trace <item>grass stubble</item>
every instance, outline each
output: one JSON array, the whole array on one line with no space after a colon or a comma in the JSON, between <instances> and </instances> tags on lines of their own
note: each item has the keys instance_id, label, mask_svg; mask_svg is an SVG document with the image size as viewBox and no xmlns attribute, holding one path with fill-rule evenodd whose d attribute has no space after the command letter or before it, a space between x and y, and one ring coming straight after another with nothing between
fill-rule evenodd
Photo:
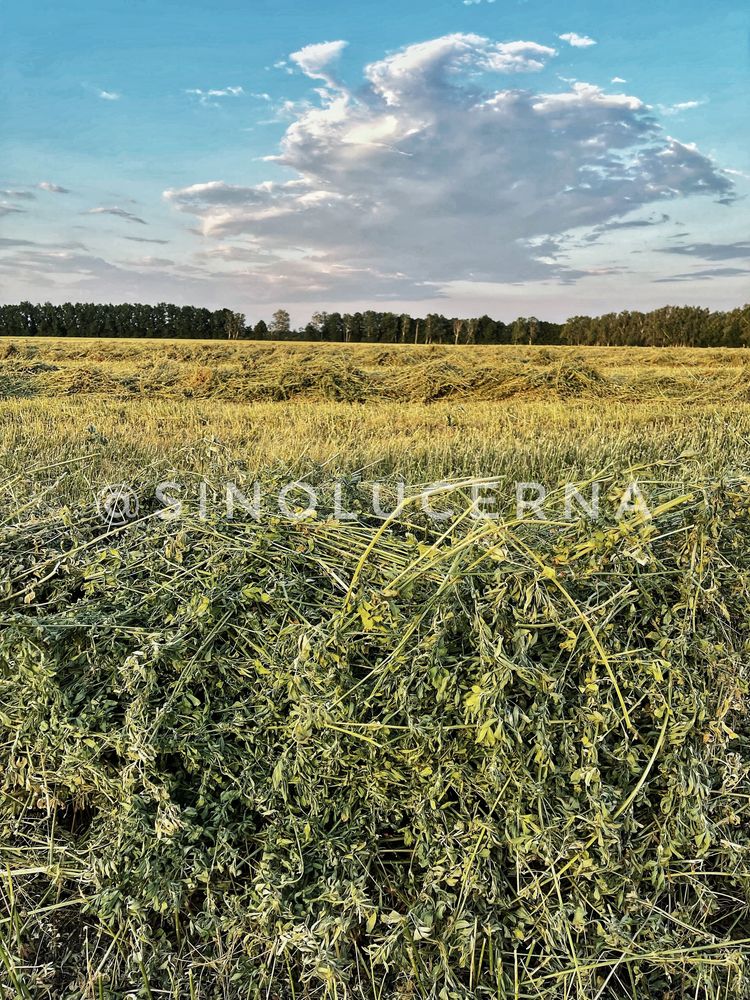
<instances>
[{"instance_id":1,"label":"grass stubble","mask_svg":"<svg viewBox=\"0 0 750 1000\"><path fill-rule=\"evenodd\" d=\"M483 349L478 376L467 351L292 345L92 344L15 342L0 376L0 436L4 453L0 484L0 718L3 773L0 806L0 992L9 997L523 998L750 997L748 670L749 422L741 352L553 352ZM341 476L356 522L336 523L324 510L305 520L199 517L189 503L178 520L164 521L148 503L149 487L164 478L242 484L260 475L269 486L300 477L319 484ZM471 484L478 478L543 482L551 494L544 521L508 513L498 522L471 518ZM446 479L452 520L436 525L412 502L384 523L365 504L368 482L401 476L411 485ZM145 500L138 518L125 526L104 525L93 499L104 483L132 481ZM562 483L598 480L606 500L598 523L562 516ZM179 369L171 386L132 389L133 367L167 365ZM651 508L615 521L616 499L635 478ZM226 384L260 365L271 390L232 397ZM340 395L365 382L357 400Z\"/></svg>"}]
</instances>

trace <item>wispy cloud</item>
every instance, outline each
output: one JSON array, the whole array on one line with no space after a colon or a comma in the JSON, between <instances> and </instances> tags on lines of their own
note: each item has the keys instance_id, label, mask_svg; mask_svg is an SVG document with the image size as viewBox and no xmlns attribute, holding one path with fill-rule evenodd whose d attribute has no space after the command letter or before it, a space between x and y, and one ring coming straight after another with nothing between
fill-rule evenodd
<instances>
[{"instance_id":1,"label":"wispy cloud","mask_svg":"<svg viewBox=\"0 0 750 1000\"><path fill-rule=\"evenodd\" d=\"M166 239L148 238L143 237L126 235L123 238L130 241L145 244L150 244L167 245L170 241Z\"/></svg>"},{"instance_id":2,"label":"wispy cloud","mask_svg":"<svg viewBox=\"0 0 750 1000\"><path fill-rule=\"evenodd\" d=\"M611 83L614 84L623 84L627 83L627 80L619 76L616 76L611 79Z\"/></svg>"},{"instance_id":3,"label":"wispy cloud","mask_svg":"<svg viewBox=\"0 0 750 1000\"><path fill-rule=\"evenodd\" d=\"M26 210L14 205L9 204L4 202L0 202L0 217L1 217L13 214L24 214Z\"/></svg>"},{"instance_id":4,"label":"wispy cloud","mask_svg":"<svg viewBox=\"0 0 750 1000\"><path fill-rule=\"evenodd\" d=\"M659 248L660 252L699 258L710 261L720 261L736 259L750 259L750 241L739 241L730 243L695 243L678 246L668 246Z\"/></svg>"},{"instance_id":5,"label":"wispy cloud","mask_svg":"<svg viewBox=\"0 0 750 1000\"><path fill-rule=\"evenodd\" d=\"M6 238L0 238L0 249L13 249L23 247L30 247L39 245L33 241L22 239Z\"/></svg>"},{"instance_id":6,"label":"wispy cloud","mask_svg":"<svg viewBox=\"0 0 750 1000\"><path fill-rule=\"evenodd\" d=\"M132 267L142 267L146 268L165 267L170 267L175 265L175 261L171 259L152 256L148 256L129 261L121 261L125 266Z\"/></svg>"},{"instance_id":7,"label":"wispy cloud","mask_svg":"<svg viewBox=\"0 0 750 1000\"><path fill-rule=\"evenodd\" d=\"M51 193L60 194L67 194L71 193L69 189L49 181L42 181L36 186L41 190Z\"/></svg>"},{"instance_id":8,"label":"wispy cloud","mask_svg":"<svg viewBox=\"0 0 750 1000\"><path fill-rule=\"evenodd\" d=\"M658 105L659 110L662 114L670 116L675 115L704 106L707 102L704 100L691 100L676 103L672 105Z\"/></svg>"},{"instance_id":9,"label":"wispy cloud","mask_svg":"<svg viewBox=\"0 0 750 1000\"><path fill-rule=\"evenodd\" d=\"M558 35L561 41L567 42L571 46L577 48L585 48L593 46L597 44L596 40L588 36L578 34L574 32Z\"/></svg>"},{"instance_id":10,"label":"wispy cloud","mask_svg":"<svg viewBox=\"0 0 750 1000\"><path fill-rule=\"evenodd\" d=\"M14 238L0 238L0 249L5 249L25 247L34 247L47 252L57 253L75 250L86 250L85 245L79 242L51 243Z\"/></svg>"},{"instance_id":11,"label":"wispy cloud","mask_svg":"<svg viewBox=\"0 0 750 1000\"><path fill-rule=\"evenodd\" d=\"M89 210L86 214L93 215L110 215L121 218L127 221L145 225L147 224L145 220L118 206L99 206Z\"/></svg>"},{"instance_id":12,"label":"wispy cloud","mask_svg":"<svg viewBox=\"0 0 750 1000\"><path fill-rule=\"evenodd\" d=\"M665 212L658 215L642 218L619 220L613 220L596 227L584 238L584 242L591 244L599 241L601 236L607 233L628 230L641 230L663 225L670 221L670 217Z\"/></svg>"},{"instance_id":13,"label":"wispy cloud","mask_svg":"<svg viewBox=\"0 0 750 1000\"><path fill-rule=\"evenodd\" d=\"M654 283L672 283L689 282L697 280L712 280L718 278L733 278L748 275L750 275L750 269L733 267L719 267L715 268L708 268L654 279Z\"/></svg>"},{"instance_id":14,"label":"wispy cloud","mask_svg":"<svg viewBox=\"0 0 750 1000\"><path fill-rule=\"evenodd\" d=\"M117 92L101 89L97 92L99 98L106 101L117 101L121 99L121 94Z\"/></svg>"},{"instance_id":15,"label":"wispy cloud","mask_svg":"<svg viewBox=\"0 0 750 1000\"><path fill-rule=\"evenodd\" d=\"M222 88L214 88L206 90L198 88L193 88L186 90L187 94L197 98L200 104L207 106L218 106L221 100L225 98L238 97L243 96L245 92L242 86L229 86Z\"/></svg>"},{"instance_id":16,"label":"wispy cloud","mask_svg":"<svg viewBox=\"0 0 750 1000\"><path fill-rule=\"evenodd\" d=\"M17 189L7 189L5 190L0 190L0 197L4 197L17 200L33 200L35 196L32 191Z\"/></svg>"}]
</instances>

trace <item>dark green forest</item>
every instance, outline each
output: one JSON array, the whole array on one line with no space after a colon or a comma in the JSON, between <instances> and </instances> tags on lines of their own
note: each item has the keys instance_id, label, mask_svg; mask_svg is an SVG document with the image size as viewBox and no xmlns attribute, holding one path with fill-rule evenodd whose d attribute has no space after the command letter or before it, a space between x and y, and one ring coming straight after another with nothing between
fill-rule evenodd
<instances>
[{"instance_id":1,"label":"dark green forest","mask_svg":"<svg viewBox=\"0 0 750 1000\"><path fill-rule=\"evenodd\" d=\"M458 318L432 313L422 317L370 310L351 313L316 313L304 327L293 330L287 310L277 309L269 323L261 319L250 323L243 314L227 309L211 310L191 306L128 304L67 303L61 305L24 303L0 306L0 336L211 339L304 340L349 343L456 344L528 344L535 345L738 347L750 347L750 304L724 312L689 306L667 306L650 312L626 311L594 317L575 316L560 324L523 316L507 324L485 315L473 318Z\"/></svg>"}]
</instances>

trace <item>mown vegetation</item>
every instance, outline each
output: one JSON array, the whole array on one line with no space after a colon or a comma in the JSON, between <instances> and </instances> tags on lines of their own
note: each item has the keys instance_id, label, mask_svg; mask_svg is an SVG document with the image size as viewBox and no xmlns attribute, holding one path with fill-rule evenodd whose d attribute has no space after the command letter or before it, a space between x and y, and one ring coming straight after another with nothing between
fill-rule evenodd
<instances>
[{"instance_id":1,"label":"mown vegetation","mask_svg":"<svg viewBox=\"0 0 750 1000\"><path fill-rule=\"evenodd\" d=\"M611 402L641 402L677 398L694 402L741 402L747 400L749 363L743 351L726 350L687 351L558 348L515 346L450 346L287 344L122 341L23 339L0 340L0 398L60 397L99 394L126 399L210 399L240 402L326 400L356 403L379 401L430 403L441 401L558 400L604 398Z\"/></svg>"},{"instance_id":2,"label":"mown vegetation","mask_svg":"<svg viewBox=\"0 0 750 1000\"><path fill-rule=\"evenodd\" d=\"M750 406L743 352L460 348L44 341L24 339L0 344L0 622L0 985L7 997L338 998L377 1000L493 998L718 998L750 996L750 759L747 697L750 611ZM258 475L268 488L302 477L322 488L338 479L357 521L335 522L327 499L313 519L225 517L219 502L199 512L197 485L218 498L227 479L246 487ZM543 482L550 490L547 518L472 519L471 486L479 478ZM389 501L402 477L411 497L425 481L453 480L445 499L455 516L436 525L413 502L385 523L367 507L369 481L384 480ZM125 527L105 524L94 499L109 482L129 482L142 500L139 515ZM585 493L595 478L605 500L599 522L564 515L561 485L571 480ZM165 520L151 501L155 482L180 481L187 501L179 519ZM638 480L651 508L615 518L617 499L630 481Z\"/></svg>"},{"instance_id":3,"label":"mown vegetation","mask_svg":"<svg viewBox=\"0 0 750 1000\"><path fill-rule=\"evenodd\" d=\"M181 339L213 339L298 340L340 343L435 344L500 344L663 347L672 346L705 347L745 347L750 345L750 305L727 311L712 311L707 308L666 306L649 312L625 311L595 317L575 316L560 324L531 317L520 317L508 323L487 316L460 318L431 313L423 317L371 310L350 313L318 312L301 329L292 329L288 310L277 309L269 325L262 319L248 321L244 315L228 309L211 310L189 306L129 304L65 303L61 305L24 303L0 306L0 336L80 337Z\"/></svg>"}]
</instances>

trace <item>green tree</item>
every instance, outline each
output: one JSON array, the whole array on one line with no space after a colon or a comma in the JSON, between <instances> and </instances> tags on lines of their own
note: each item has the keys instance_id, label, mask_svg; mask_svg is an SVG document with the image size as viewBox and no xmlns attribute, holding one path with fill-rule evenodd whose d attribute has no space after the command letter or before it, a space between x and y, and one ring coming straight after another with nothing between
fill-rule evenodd
<instances>
[{"instance_id":1,"label":"green tree","mask_svg":"<svg viewBox=\"0 0 750 1000\"><path fill-rule=\"evenodd\" d=\"M291 327L290 322L290 315L287 310L280 308L274 312L270 328L272 336L283 339L289 335Z\"/></svg>"}]
</instances>

